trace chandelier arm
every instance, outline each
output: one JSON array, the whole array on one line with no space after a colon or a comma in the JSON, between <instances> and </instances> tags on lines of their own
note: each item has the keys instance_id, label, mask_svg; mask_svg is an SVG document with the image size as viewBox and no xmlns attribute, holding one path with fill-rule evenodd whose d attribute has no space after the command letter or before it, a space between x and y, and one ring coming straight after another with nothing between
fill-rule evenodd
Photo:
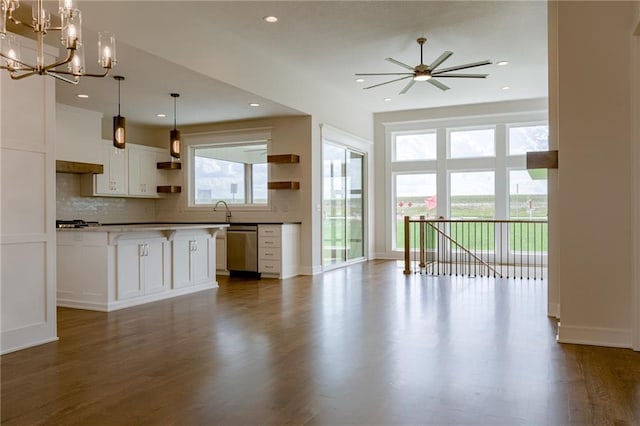
<instances>
[{"instance_id":1,"label":"chandelier arm","mask_svg":"<svg viewBox=\"0 0 640 426\"><path fill-rule=\"evenodd\" d=\"M0 57L1 57L7 60L15 62L21 65L30 71L36 71L36 67L33 66L23 62L18 59L15 59L8 56L0 52ZM21 68L10 68L2 65L2 69L13 70L20 71L26 69Z\"/></svg>"},{"instance_id":2,"label":"chandelier arm","mask_svg":"<svg viewBox=\"0 0 640 426\"><path fill-rule=\"evenodd\" d=\"M76 85L80 82L76 79L71 79L64 77L61 75L57 74L57 71L53 70L54 71L48 70L50 71L45 71L45 74L65 82L68 83ZM70 73L65 73L68 74L72 74Z\"/></svg>"},{"instance_id":3,"label":"chandelier arm","mask_svg":"<svg viewBox=\"0 0 640 426\"><path fill-rule=\"evenodd\" d=\"M37 71L33 70L24 74L16 75L15 71L11 71L10 69L10 78L13 80L20 80L27 77L32 75L37 74Z\"/></svg>"},{"instance_id":4,"label":"chandelier arm","mask_svg":"<svg viewBox=\"0 0 640 426\"><path fill-rule=\"evenodd\" d=\"M108 74L111 70L111 68L106 68L106 70L103 74L91 73L75 73L67 71L57 70L47 70L47 73L54 73L67 75L71 75L77 77L104 77L108 75Z\"/></svg>"},{"instance_id":5,"label":"chandelier arm","mask_svg":"<svg viewBox=\"0 0 640 426\"><path fill-rule=\"evenodd\" d=\"M46 72L50 70L52 70L57 67L68 63L72 61L75 55L75 53L76 49L68 49L68 53L67 58L52 64L48 65L43 68L43 71Z\"/></svg>"}]
</instances>

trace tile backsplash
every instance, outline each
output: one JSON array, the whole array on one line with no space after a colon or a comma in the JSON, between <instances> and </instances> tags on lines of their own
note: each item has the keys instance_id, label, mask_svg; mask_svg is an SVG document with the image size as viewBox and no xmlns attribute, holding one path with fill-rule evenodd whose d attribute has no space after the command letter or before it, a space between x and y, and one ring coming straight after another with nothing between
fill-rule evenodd
<instances>
[{"instance_id":1,"label":"tile backsplash","mask_svg":"<svg viewBox=\"0 0 640 426\"><path fill-rule=\"evenodd\" d=\"M103 223L132 222L156 221L155 208L156 199L149 199L107 197L87 197L81 195L80 186L80 175L63 173L56 173L56 219L63 220L82 219L88 221L97 221Z\"/></svg>"}]
</instances>

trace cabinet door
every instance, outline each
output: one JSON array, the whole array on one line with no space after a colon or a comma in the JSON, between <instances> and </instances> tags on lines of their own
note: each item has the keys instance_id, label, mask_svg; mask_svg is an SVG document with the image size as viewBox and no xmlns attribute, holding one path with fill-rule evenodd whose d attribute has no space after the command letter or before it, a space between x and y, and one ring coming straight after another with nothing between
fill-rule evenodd
<instances>
[{"instance_id":1,"label":"cabinet door","mask_svg":"<svg viewBox=\"0 0 640 426\"><path fill-rule=\"evenodd\" d=\"M156 157L157 153L153 150L132 145L128 148L129 152L128 166L129 178L129 195L144 196L152 197L157 195L157 178Z\"/></svg>"},{"instance_id":2,"label":"cabinet door","mask_svg":"<svg viewBox=\"0 0 640 426\"><path fill-rule=\"evenodd\" d=\"M141 280L142 264L144 252L144 243L137 241L122 241L116 247L117 255L117 271L116 298L119 300L140 296L144 294L143 280Z\"/></svg>"},{"instance_id":3,"label":"cabinet door","mask_svg":"<svg viewBox=\"0 0 640 426\"><path fill-rule=\"evenodd\" d=\"M172 255L173 277L173 288L180 288L190 285L190 263L191 243L191 239L187 238L174 238L172 245Z\"/></svg>"},{"instance_id":4,"label":"cabinet door","mask_svg":"<svg viewBox=\"0 0 640 426\"><path fill-rule=\"evenodd\" d=\"M113 147L110 141L102 141L101 144L102 155L104 168L103 173L95 176L86 176L90 179L95 179L95 186L92 191L96 195L126 195L128 190L128 181L127 158L128 154L126 150L118 150Z\"/></svg>"},{"instance_id":5,"label":"cabinet door","mask_svg":"<svg viewBox=\"0 0 640 426\"><path fill-rule=\"evenodd\" d=\"M118 150L111 146L110 145L109 154L109 170L110 178L113 184L111 194L114 195L124 195L128 194L128 154L126 150Z\"/></svg>"},{"instance_id":6,"label":"cabinet door","mask_svg":"<svg viewBox=\"0 0 640 426\"><path fill-rule=\"evenodd\" d=\"M195 237L191 240L190 265L190 280L194 283L198 283L206 281L210 278L209 246L211 239L205 236L201 236Z\"/></svg>"},{"instance_id":7,"label":"cabinet door","mask_svg":"<svg viewBox=\"0 0 640 426\"><path fill-rule=\"evenodd\" d=\"M161 292L166 290L165 271L165 239L153 239L145 242L146 246L143 264L142 277L144 292L146 294Z\"/></svg>"}]
</instances>

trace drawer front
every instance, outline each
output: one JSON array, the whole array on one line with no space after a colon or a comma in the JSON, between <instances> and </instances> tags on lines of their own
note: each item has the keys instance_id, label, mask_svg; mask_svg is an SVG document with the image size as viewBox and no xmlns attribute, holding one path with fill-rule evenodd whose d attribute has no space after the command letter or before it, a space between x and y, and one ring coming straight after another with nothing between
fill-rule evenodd
<instances>
[{"instance_id":1,"label":"drawer front","mask_svg":"<svg viewBox=\"0 0 640 426\"><path fill-rule=\"evenodd\" d=\"M259 259L259 272L264 273L270 273L279 274L281 271L281 264L279 261L275 261Z\"/></svg>"},{"instance_id":2,"label":"drawer front","mask_svg":"<svg viewBox=\"0 0 640 426\"><path fill-rule=\"evenodd\" d=\"M258 233L259 237L280 237L281 235L281 226L265 225L259 225L258 229Z\"/></svg>"},{"instance_id":3,"label":"drawer front","mask_svg":"<svg viewBox=\"0 0 640 426\"><path fill-rule=\"evenodd\" d=\"M280 248L281 246L281 238L279 237L259 237L258 239L258 243L259 247L264 248Z\"/></svg>"},{"instance_id":4,"label":"drawer front","mask_svg":"<svg viewBox=\"0 0 640 426\"><path fill-rule=\"evenodd\" d=\"M268 260L275 260L280 261L281 259L281 252L279 248L260 248L259 253L259 259Z\"/></svg>"}]
</instances>

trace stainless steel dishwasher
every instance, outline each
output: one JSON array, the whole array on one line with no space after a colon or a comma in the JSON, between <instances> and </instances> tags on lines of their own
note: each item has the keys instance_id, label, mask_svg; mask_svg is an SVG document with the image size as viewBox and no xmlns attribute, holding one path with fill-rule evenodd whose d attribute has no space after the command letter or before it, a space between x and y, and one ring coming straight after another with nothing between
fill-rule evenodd
<instances>
[{"instance_id":1,"label":"stainless steel dishwasher","mask_svg":"<svg viewBox=\"0 0 640 426\"><path fill-rule=\"evenodd\" d=\"M227 268L231 273L236 272L249 272L258 273L258 246L257 225L231 225L227 230Z\"/></svg>"}]
</instances>

